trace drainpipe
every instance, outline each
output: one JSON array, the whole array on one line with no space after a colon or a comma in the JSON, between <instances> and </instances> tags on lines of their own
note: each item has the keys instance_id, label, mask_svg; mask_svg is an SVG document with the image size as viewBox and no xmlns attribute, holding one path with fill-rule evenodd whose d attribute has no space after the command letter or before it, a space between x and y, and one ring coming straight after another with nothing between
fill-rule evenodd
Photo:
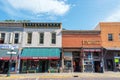
<instances>
[{"instance_id":1,"label":"drainpipe","mask_svg":"<svg viewBox=\"0 0 120 80\"><path fill-rule=\"evenodd\" d=\"M62 50L62 67L61 72L65 71L64 70L64 56L63 47Z\"/></svg>"},{"instance_id":2,"label":"drainpipe","mask_svg":"<svg viewBox=\"0 0 120 80\"><path fill-rule=\"evenodd\" d=\"M102 55L100 64L102 68L100 69L102 69L101 72L102 73L104 73L104 59L103 48L102 49Z\"/></svg>"},{"instance_id":3,"label":"drainpipe","mask_svg":"<svg viewBox=\"0 0 120 80\"><path fill-rule=\"evenodd\" d=\"M83 44L83 39L82 41L82 45L81 50L82 60L81 58L82 62L82 72L84 72L84 54L83 47L84 49Z\"/></svg>"},{"instance_id":4,"label":"drainpipe","mask_svg":"<svg viewBox=\"0 0 120 80\"><path fill-rule=\"evenodd\" d=\"M17 62L17 74L21 73L20 72L20 56L22 49L20 47L19 52Z\"/></svg>"}]
</instances>

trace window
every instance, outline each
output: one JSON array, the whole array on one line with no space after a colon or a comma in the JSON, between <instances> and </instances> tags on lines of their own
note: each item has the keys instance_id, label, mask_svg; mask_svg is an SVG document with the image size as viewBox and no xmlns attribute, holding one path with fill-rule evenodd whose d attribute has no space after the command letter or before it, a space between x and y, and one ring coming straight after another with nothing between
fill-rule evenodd
<instances>
[{"instance_id":1,"label":"window","mask_svg":"<svg viewBox=\"0 0 120 80\"><path fill-rule=\"evenodd\" d=\"M16 45L19 41L19 33L15 33L14 42Z\"/></svg>"},{"instance_id":2,"label":"window","mask_svg":"<svg viewBox=\"0 0 120 80\"><path fill-rule=\"evenodd\" d=\"M30 44L31 44L32 40L32 33L28 33L27 43Z\"/></svg>"},{"instance_id":3,"label":"window","mask_svg":"<svg viewBox=\"0 0 120 80\"><path fill-rule=\"evenodd\" d=\"M44 33L40 33L39 36L39 43L42 44L44 43Z\"/></svg>"},{"instance_id":4,"label":"window","mask_svg":"<svg viewBox=\"0 0 120 80\"><path fill-rule=\"evenodd\" d=\"M3 44L5 40L5 33L1 33L0 36L0 44Z\"/></svg>"},{"instance_id":5,"label":"window","mask_svg":"<svg viewBox=\"0 0 120 80\"><path fill-rule=\"evenodd\" d=\"M108 41L113 41L113 35L112 34L108 34Z\"/></svg>"},{"instance_id":6,"label":"window","mask_svg":"<svg viewBox=\"0 0 120 80\"><path fill-rule=\"evenodd\" d=\"M120 40L120 32L119 34L119 42Z\"/></svg>"},{"instance_id":7,"label":"window","mask_svg":"<svg viewBox=\"0 0 120 80\"><path fill-rule=\"evenodd\" d=\"M52 44L56 44L56 33L52 33L52 34L51 38L52 36L51 40L52 38L51 42Z\"/></svg>"}]
</instances>

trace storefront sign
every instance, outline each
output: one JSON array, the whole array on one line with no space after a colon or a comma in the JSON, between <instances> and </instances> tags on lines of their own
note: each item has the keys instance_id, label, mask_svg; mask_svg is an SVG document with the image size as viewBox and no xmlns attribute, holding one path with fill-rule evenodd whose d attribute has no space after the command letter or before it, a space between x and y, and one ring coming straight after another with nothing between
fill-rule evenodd
<instances>
[{"instance_id":1,"label":"storefront sign","mask_svg":"<svg viewBox=\"0 0 120 80\"><path fill-rule=\"evenodd\" d=\"M83 51L88 52L101 52L101 49L83 49Z\"/></svg>"},{"instance_id":2,"label":"storefront sign","mask_svg":"<svg viewBox=\"0 0 120 80\"><path fill-rule=\"evenodd\" d=\"M11 49L12 46L14 49L18 48L18 46L16 45L12 45L4 44L0 44L0 48L5 49Z\"/></svg>"},{"instance_id":3,"label":"storefront sign","mask_svg":"<svg viewBox=\"0 0 120 80\"><path fill-rule=\"evenodd\" d=\"M99 45L100 43L100 41L83 41L83 45Z\"/></svg>"},{"instance_id":4,"label":"storefront sign","mask_svg":"<svg viewBox=\"0 0 120 80\"><path fill-rule=\"evenodd\" d=\"M67 60L72 60L72 57L64 56L64 59Z\"/></svg>"},{"instance_id":5,"label":"storefront sign","mask_svg":"<svg viewBox=\"0 0 120 80\"><path fill-rule=\"evenodd\" d=\"M120 61L118 60L120 59L116 58L114 59L115 63L118 63Z\"/></svg>"}]
</instances>

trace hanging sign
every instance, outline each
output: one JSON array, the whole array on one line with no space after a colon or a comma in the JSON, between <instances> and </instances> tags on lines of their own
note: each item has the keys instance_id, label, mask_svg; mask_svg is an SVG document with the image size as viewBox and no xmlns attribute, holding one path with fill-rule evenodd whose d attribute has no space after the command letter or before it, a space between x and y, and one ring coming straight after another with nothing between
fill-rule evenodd
<instances>
[{"instance_id":1,"label":"hanging sign","mask_svg":"<svg viewBox=\"0 0 120 80\"><path fill-rule=\"evenodd\" d=\"M3 44L0 44L0 48L5 49L11 49L11 47L15 48L15 49L19 47L16 45Z\"/></svg>"}]
</instances>

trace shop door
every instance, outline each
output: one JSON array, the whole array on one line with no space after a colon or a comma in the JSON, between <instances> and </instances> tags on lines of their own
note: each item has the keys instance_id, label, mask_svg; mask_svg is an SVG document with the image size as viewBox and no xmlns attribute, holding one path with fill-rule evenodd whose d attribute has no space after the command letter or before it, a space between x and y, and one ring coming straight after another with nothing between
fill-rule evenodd
<instances>
[{"instance_id":1,"label":"shop door","mask_svg":"<svg viewBox=\"0 0 120 80\"><path fill-rule=\"evenodd\" d=\"M80 72L80 53L78 52L73 52L73 66L74 72Z\"/></svg>"},{"instance_id":2,"label":"shop door","mask_svg":"<svg viewBox=\"0 0 120 80\"><path fill-rule=\"evenodd\" d=\"M48 68L48 61L42 60L39 62L39 71L42 72L46 72Z\"/></svg>"},{"instance_id":3,"label":"shop door","mask_svg":"<svg viewBox=\"0 0 120 80\"><path fill-rule=\"evenodd\" d=\"M94 71L96 72L100 72L100 61L94 61Z\"/></svg>"},{"instance_id":4,"label":"shop door","mask_svg":"<svg viewBox=\"0 0 120 80\"><path fill-rule=\"evenodd\" d=\"M107 70L109 71L113 71L113 60L112 59L108 59L106 60L107 64Z\"/></svg>"},{"instance_id":5,"label":"shop door","mask_svg":"<svg viewBox=\"0 0 120 80\"><path fill-rule=\"evenodd\" d=\"M7 73L8 71L9 62L7 61L5 61L4 66L4 68L3 73Z\"/></svg>"}]
</instances>

